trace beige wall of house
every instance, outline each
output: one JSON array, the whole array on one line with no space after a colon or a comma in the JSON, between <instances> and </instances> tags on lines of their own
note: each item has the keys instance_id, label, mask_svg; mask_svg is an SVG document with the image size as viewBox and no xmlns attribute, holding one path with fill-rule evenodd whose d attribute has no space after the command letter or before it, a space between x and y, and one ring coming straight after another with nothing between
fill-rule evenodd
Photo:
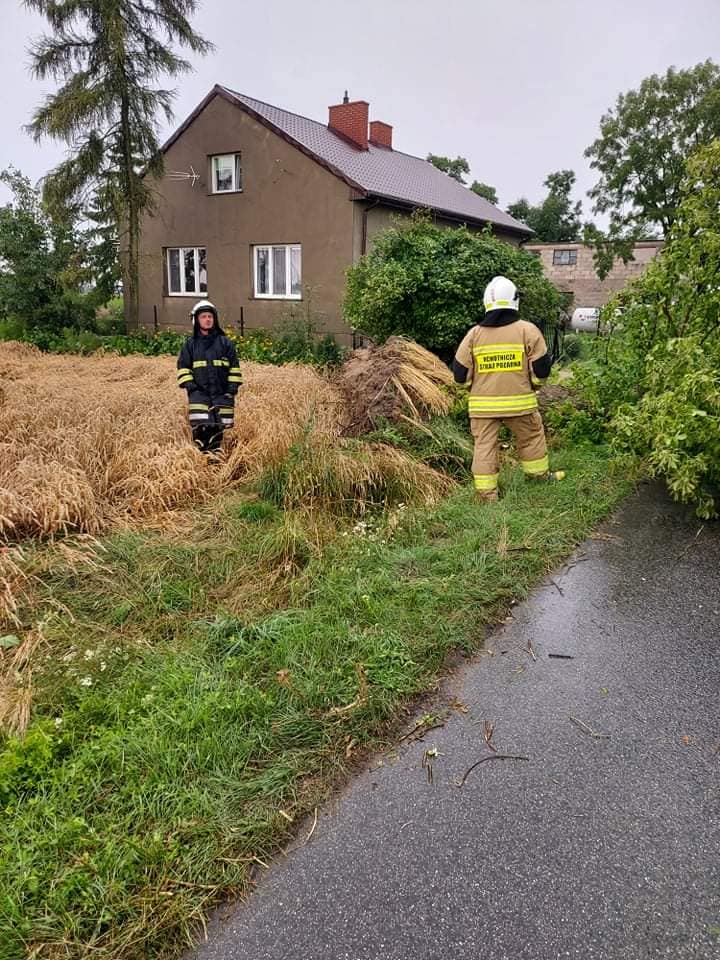
<instances>
[{"instance_id":1,"label":"beige wall of house","mask_svg":"<svg viewBox=\"0 0 720 960\"><path fill-rule=\"evenodd\" d=\"M562 291L572 293L574 297L573 307L603 307L613 295L621 290L633 279L641 275L662 247L663 242L658 240L637 243L634 248L634 259L627 264L617 261L606 280L600 281L595 271L592 249L579 243L538 244L528 243L522 248L536 254L541 259L546 276Z\"/></svg>"},{"instance_id":2,"label":"beige wall of house","mask_svg":"<svg viewBox=\"0 0 720 960\"><path fill-rule=\"evenodd\" d=\"M319 331L350 332L340 315L346 268L352 259L354 206L348 186L289 143L222 98L216 96L166 152L164 177L154 183L156 197L154 213L143 217L140 270L140 324L152 330L156 309L158 327L188 331L190 307L202 296L211 299L219 308L222 322L239 327L242 307L245 329L276 326L292 313L303 316L310 311ZM258 244L300 244L302 248L302 300L256 298L254 291L252 247ZM166 250L172 247L204 247L207 251L207 294L169 295ZM242 153L242 193L211 194L210 155ZM199 175L198 181L172 180L172 171L189 173L192 167Z\"/></svg>"},{"instance_id":3,"label":"beige wall of house","mask_svg":"<svg viewBox=\"0 0 720 960\"><path fill-rule=\"evenodd\" d=\"M373 201L356 202L353 247L353 262L357 262L363 252L363 234L365 234L365 251L372 249L373 238L380 232L387 229L397 222L406 221L412 216L412 212L382 204L378 204ZM513 234L503 232L500 228L495 228L494 232L497 237L515 246L519 245L521 238ZM437 225L455 228L460 224L456 221L435 215L434 220ZM468 224L471 230L479 231L485 228L479 225ZM366 226L362 226L365 208L367 221Z\"/></svg>"},{"instance_id":4,"label":"beige wall of house","mask_svg":"<svg viewBox=\"0 0 720 960\"><path fill-rule=\"evenodd\" d=\"M310 318L317 332L330 332L345 346L352 341L352 332L341 316L347 268L372 246L373 238L396 218L410 216L404 210L365 200L334 174L223 97L215 96L165 151L165 176L150 182L155 196L153 211L143 217L140 252L140 327L190 331L189 312L196 300L207 297L219 307L221 323L239 328L242 320L246 331L256 328L278 328L293 317ZM268 299L256 296L253 259L255 245L300 245L302 256L302 299ZM167 251L172 248L202 248L206 250L207 290L180 294L171 290ZM242 191L212 193L212 155L241 154ZM502 238L516 245L519 238L498 232ZM456 222L436 217L438 224L457 226Z\"/></svg>"}]
</instances>

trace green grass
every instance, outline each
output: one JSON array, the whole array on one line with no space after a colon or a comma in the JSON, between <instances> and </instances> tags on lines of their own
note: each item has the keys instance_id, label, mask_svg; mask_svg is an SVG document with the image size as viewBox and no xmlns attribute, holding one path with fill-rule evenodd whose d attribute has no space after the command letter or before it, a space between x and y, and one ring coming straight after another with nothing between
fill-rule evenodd
<instances>
[{"instance_id":1,"label":"green grass","mask_svg":"<svg viewBox=\"0 0 720 960\"><path fill-rule=\"evenodd\" d=\"M24 741L7 740L0 754L0 959L25 957L121 959L176 956L194 938L201 918L216 902L247 891L253 866L279 850L294 830L287 817L296 819L322 801L348 764L346 752L379 742L404 701L429 689L450 649L478 649L487 624L573 548L629 489L628 476L614 472L603 447L555 451L554 464L570 471L562 485L530 485L513 469L502 472L503 500L478 506L465 486L433 509L397 508L382 516L324 524L306 513L284 513L265 501L231 498L197 515L193 527L177 534L125 533L107 537L91 563L66 564L44 547L29 558L49 656L34 670L36 717Z\"/></svg>"}]
</instances>

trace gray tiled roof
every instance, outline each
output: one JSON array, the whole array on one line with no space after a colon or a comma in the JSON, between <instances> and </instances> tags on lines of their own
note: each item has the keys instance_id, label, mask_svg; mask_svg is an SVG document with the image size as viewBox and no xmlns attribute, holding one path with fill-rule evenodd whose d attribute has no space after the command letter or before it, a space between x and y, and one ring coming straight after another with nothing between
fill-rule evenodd
<instances>
[{"instance_id":1,"label":"gray tiled roof","mask_svg":"<svg viewBox=\"0 0 720 960\"><path fill-rule=\"evenodd\" d=\"M533 232L527 227L439 170L426 160L397 151L370 144L367 151L358 149L332 131L324 124L287 111L222 87L225 95L259 116L359 187L368 195L433 209L471 220L491 223L528 236Z\"/></svg>"}]
</instances>

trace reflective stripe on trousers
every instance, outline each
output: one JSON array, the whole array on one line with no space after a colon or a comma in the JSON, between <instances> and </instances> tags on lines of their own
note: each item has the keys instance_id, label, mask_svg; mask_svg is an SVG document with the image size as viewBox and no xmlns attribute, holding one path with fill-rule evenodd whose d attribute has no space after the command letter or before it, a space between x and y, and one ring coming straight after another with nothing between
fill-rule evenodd
<instances>
[{"instance_id":1,"label":"reflective stripe on trousers","mask_svg":"<svg viewBox=\"0 0 720 960\"><path fill-rule=\"evenodd\" d=\"M471 420L471 429L475 442L472 471L474 477L484 477L496 475L499 469L499 455L497 442L498 432L501 425L507 426L513 434L518 455L525 472L530 475L540 474L547 471L547 450L542 419L538 411L534 411L520 416L500 417L476 417Z\"/></svg>"}]
</instances>

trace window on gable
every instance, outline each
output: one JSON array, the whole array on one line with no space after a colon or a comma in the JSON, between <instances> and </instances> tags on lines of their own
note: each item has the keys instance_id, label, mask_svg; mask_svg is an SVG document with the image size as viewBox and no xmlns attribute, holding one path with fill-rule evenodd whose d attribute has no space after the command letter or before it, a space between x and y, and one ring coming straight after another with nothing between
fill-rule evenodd
<instances>
[{"instance_id":1,"label":"window on gable","mask_svg":"<svg viewBox=\"0 0 720 960\"><path fill-rule=\"evenodd\" d=\"M284 244L282 245L258 245L253 248L254 280L255 296L261 298L292 299L300 299L302 294L302 271L301 244Z\"/></svg>"},{"instance_id":2,"label":"window on gable","mask_svg":"<svg viewBox=\"0 0 720 960\"><path fill-rule=\"evenodd\" d=\"M167 284L168 294L172 296L198 295L207 292L207 263L206 248L196 247L168 248L166 252L167 256Z\"/></svg>"},{"instance_id":3,"label":"window on gable","mask_svg":"<svg viewBox=\"0 0 720 960\"><path fill-rule=\"evenodd\" d=\"M211 158L212 178L212 193L237 192L242 190L241 163L241 153L215 155Z\"/></svg>"},{"instance_id":4,"label":"window on gable","mask_svg":"<svg viewBox=\"0 0 720 960\"><path fill-rule=\"evenodd\" d=\"M573 249L555 249L553 252L553 265L575 265L577 262L577 250Z\"/></svg>"}]
</instances>

